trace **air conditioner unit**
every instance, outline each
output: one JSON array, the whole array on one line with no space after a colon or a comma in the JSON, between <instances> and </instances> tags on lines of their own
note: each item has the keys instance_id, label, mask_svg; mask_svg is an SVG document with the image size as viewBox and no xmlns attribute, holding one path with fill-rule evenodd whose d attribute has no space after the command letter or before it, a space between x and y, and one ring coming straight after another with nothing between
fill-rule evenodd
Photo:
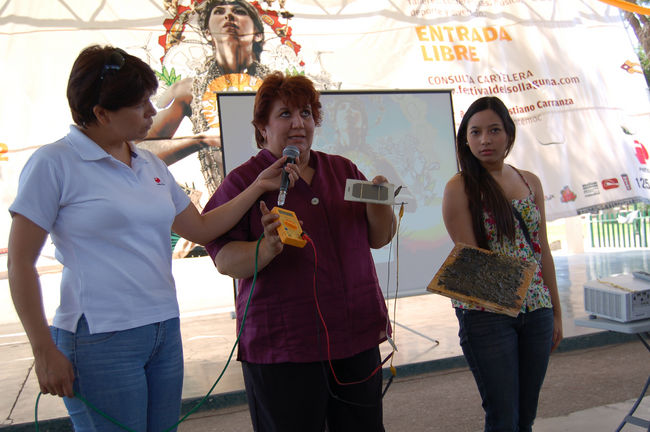
<instances>
[{"instance_id":1,"label":"air conditioner unit","mask_svg":"<svg viewBox=\"0 0 650 432\"><path fill-rule=\"evenodd\" d=\"M621 322L626 322L650 318L650 282L627 274L620 274L589 281L584 286L584 299L585 311L590 314Z\"/></svg>"}]
</instances>

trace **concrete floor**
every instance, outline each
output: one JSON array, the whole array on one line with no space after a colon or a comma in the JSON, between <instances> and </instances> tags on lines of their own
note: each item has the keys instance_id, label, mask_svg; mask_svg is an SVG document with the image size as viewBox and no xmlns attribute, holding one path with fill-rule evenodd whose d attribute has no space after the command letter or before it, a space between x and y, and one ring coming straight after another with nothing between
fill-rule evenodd
<instances>
[{"instance_id":1,"label":"concrete floor","mask_svg":"<svg viewBox=\"0 0 650 432\"><path fill-rule=\"evenodd\" d=\"M594 252L577 255L554 255L564 317L565 352L554 354L542 394L536 431L584 431L613 430L637 396L650 372L650 354L637 340L574 325L574 319L584 317L582 286L587 280L616 273L628 273L634 270L650 271L650 250ZM393 358L400 374L385 397L385 429L392 431L479 431L482 427L482 412L477 390L469 371L465 368L457 338L458 325L448 299L431 293L397 299L396 307L389 301L390 318L395 320L395 339L399 350ZM177 278L185 356L184 408L188 408L208 392L225 366L236 337L235 322L232 318L232 281L218 274L207 258L174 260L174 273L192 274L193 278ZM3 390L0 394L0 428L8 431L33 430L34 404L38 389L32 369L33 361L27 340L13 311L6 280L0 280L0 380ZM214 430L251 431L247 412L239 363L232 361L213 391L206 410L195 413L180 427L182 431ZM51 430L67 430L58 419L67 416L61 400L50 396L41 398L38 413L40 421L53 420ZM57 273L42 277L47 315L52 316L58 299ZM641 417L650 418L647 397L640 409ZM385 355L391 349L385 343L382 350ZM633 426L626 426L625 431L641 430ZM205 281L216 281L207 287Z\"/></svg>"},{"instance_id":2,"label":"concrete floor","mask_svg":"<svg viewBox=\"0 0 650 432\"><path fill-rule=\"evenodd\" d=\"M650 372L649 354L638 341L621 344L562 353L553 355L541 396L534 432L585 432L614 431L626 414L640 391L639 381L644 381ZM483 426L483 413L480 399L471 373L465 368L453 369L396 379L384 399L384 423L387 431L429 432L479 432ZM207 431L253 431L245 404L233 407L196 414L178 428L182 432ZM650 397L647 397L635 414L646 419L650 419ZM624 358L625 366L612 371L612 365L620 363ZM626 424L624 431L633 431L642 429Z\"/></svg>"}]
</instances>

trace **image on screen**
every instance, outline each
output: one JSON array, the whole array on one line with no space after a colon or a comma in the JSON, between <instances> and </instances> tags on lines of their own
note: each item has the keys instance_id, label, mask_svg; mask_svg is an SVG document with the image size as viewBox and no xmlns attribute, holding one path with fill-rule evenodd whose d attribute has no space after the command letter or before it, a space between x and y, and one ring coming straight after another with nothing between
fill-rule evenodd
<instances>
[{"instance_id":1,"label":"image on screen","mask_svg":"<svg viewBox=\"0 0 650 432\"><path fill-rule=\"evenodd\" d=\"M373 251L378 277L386 297L394 297L397 278L396 257L399 252L399 297L425 293L427 285L453 247L443 224L441 208L444 185L457 171L455 152L455 135L451 91L400 90L396 91L323 91L321 95L323 121L321 126L316 128L312 149L332 154L339 154L351 160L369 180L381 174L400 191L395 198L395 214L399 213L399 206L404 203L404 215L400 223L398 252L395 237L392 244ZM258 153L252 124L254 93L218 93L218 101L225 174Z\"/></svg>"}]
</instances>

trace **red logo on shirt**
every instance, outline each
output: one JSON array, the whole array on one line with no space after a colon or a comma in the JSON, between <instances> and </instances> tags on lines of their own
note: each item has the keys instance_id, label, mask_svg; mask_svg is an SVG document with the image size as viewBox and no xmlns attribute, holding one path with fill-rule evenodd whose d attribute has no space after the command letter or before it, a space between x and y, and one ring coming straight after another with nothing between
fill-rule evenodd
<instances>
[{"instance_id":1,"label":"red logo on shirt","mask_svg":"<svg viewBox=\"0 0 650 432\"><path fill-rule=\"evenodd\" d=\"M164 184L160 178L158 177L154 177L154 180L157 185L164 185Z\"/></svg>"}]
</instances>

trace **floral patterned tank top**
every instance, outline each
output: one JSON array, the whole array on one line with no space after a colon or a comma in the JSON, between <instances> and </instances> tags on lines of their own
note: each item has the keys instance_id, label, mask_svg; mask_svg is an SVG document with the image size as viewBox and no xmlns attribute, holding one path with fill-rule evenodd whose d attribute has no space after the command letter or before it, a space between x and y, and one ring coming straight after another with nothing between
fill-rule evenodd
<instances>
[{"instance_id":1,"label":"floral patterned tank top","mask_svg":"<svg viewBox=\"0 0 650 432\"><path fill-rule=\"evenodd\" d=\"M515 169L528 188L530 195L520 200L511 200L512 204L521 215L528 229L533 249L530 246L520 225L519 221L515 217L515 240L504 238L502 242L498 241L495 219L485 208L483 212L483 221L490 250L500 254L522 258L527 261L536 261L536 268L521 309L522 313L533 311L540 308L552 308L550 293L548 288L543 281L541 267L541 249L539 241L540 213L535 201L535 197L530 186L521 173ZM485 308L468 303L452 300L452 305L457 308L466 309L483 310Z\"/></svg>"}]
</instances>

